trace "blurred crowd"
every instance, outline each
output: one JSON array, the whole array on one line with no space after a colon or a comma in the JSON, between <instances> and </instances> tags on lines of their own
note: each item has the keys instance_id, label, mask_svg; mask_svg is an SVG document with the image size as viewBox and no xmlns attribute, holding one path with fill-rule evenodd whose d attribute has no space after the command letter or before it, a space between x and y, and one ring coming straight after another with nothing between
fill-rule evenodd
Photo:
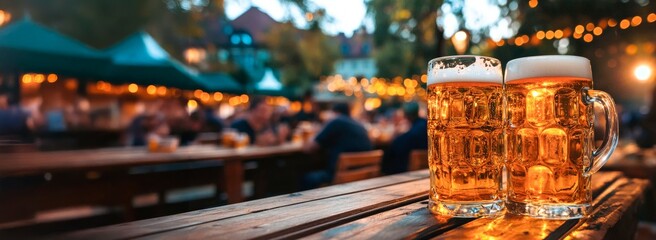
<instances>
[{"instance_id":1,"label":"blurred crowd","mask_svg":"<svg viewBox=\"0 0 656 240\"><path fill-rule=\"evenodd\" d=\"M187 102L174 99L156 99L140 103L121 131L120 145L131 146L149 146L149 140L156 139L175 138L182 146L204 143L204 134L211 133L218 137L209 139L215 144L221 143L229 147L250 145L261 146L273 146L288 143L303 144L304 151L325 153L328 168L307 178L310 187L331 181L339 154L345 152L367 151L375 148L388 150L384 158L383 169L387 174L405 171L408 156L411 149L426 149L426 124L424 106L415 102L403 104L374 111L366 111L360 106L353 106L347 103L316 103L309 97L305 97L300 112L291 112L288 107L274 105L264 97L250 97L249 104L242 107L237 107L229 117L219 118L219 109L200 104L192 110L188 109ZM29 141L39 134L50 132L78 131L112 125L108 122L96 120L87 100L80 98L67 105L57 102L40 103L37 107L28 107L11 104L8 94L0 94L0 136L12 136ZM244 140L245 144L231 145L222 140L222 135L234 135L233 139ZM391 162L400 159L400 164Z\"/></svg>"},{"instance_id":2,"label":"blurred crowd","mask_svg":"<svg viewBox=\"0 0 656 240\"><path fill-rule=\"evenodd\" d=\"M397 104L393 107L386 106L372 111L365 111L362 107L352 103L315 103L310 96L303 99L301 111L293 112L285 106L274 105L264 97L255 96L250 99L249 104L238 107L227 117L219 118L219 109L200 104L191 111L186 101L174 99L155 99L134 105L133 113L123 128L118 128L121 132L120 145L131 146L147 146L150 139L174 138L182 145L200 144L207 141L202 135L210 133L217 137L208 140L214 144L221 143L229 147L258 146L273 146L288 143L303 144L304 151L325 153L327 169L308 174L304 182L311 188L330 181L335 171L337 159L340 153L366 151L374 149L385 149L382 171L387 174L407 171L410 152L417 149L427 149L426 118L425 103L410 102ZM45 132L62 132L111 126L109 122L98 121L89 107L89 101L79 98L67 105L57 101L41 103L34 107L19 106L6 94L0 93L0 144L9 139L33 141L36 135ZM656 145L656 97L654 97L650 109L642 113L634 111L623 111L621 106L618 107L621 123L621 137L635 141L641 148L650 148ZM226 143L222 136L230 136L234 144ZM603 127L598 126L596 131L603 132Z\"/></svg>"}]
</instances>

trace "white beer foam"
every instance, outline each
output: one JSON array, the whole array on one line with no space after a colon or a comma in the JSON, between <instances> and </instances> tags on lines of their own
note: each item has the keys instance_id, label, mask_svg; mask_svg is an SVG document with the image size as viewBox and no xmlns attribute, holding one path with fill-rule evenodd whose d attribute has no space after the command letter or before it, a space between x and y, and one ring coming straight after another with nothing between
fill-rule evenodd
<instances>
[{"instance_id":1,"label":"white beer foam","mask_svg":"<svg viewBox=\"0 0 656 240\"><path fill-rule=\"evenodd\" d=\"M437 58L430 61L428 68L428 86L436 83L453 82L486 82L503 84L503 78L501 66L498 60L490 57L472 56L468 56L452 56ZM470 57L477 59L472 65L458 65L454 67L447 67L440 63L440 61L458 58L465 58Z\"/></svg>"},{"instance_id":2,"label":"white beer foam","mask_svg":"<svg viewBox=\"0 0 656 240\"><path fill-rule=\"evenodd\" d=\"M539 77L572 77L592 79L592 74L590 62L587 58L578 56L564 55L547 55L543 56L525 57L512 60L507 63L505 74L506 83L511 81Z\"/></svg>"}]
</instances>

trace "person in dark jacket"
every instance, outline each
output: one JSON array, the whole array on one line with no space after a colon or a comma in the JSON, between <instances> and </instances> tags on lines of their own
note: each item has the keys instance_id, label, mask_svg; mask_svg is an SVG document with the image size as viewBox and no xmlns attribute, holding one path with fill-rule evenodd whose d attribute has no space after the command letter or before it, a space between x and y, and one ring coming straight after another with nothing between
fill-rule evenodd
<instances>
[{"instance_id":1,"label":"person in dark jacket","mask_svg":"<svg viewBox=\"0 0 656 240\"><path fill-rule=\"evenodd\" d=\"M428 146L427 131L427 120L423 118L419 117L419 105L414 101L403 106L403 110L404 116L411 125L410 129L406 132L398 136L394 139L389 147L385 152L382 162L382 170L384 174L394 174L408 171L410 154L412 150L426 150Z\"/></svg>"},{"instance_id":2,"label":"person in dark jacket","mask_svg":"<svg viewBox=\"0 0 656 240\"><path fill-rule=\"evenodd\" d=\"M337 116L332 120L326 124L324 128L320 131L313 141L308 142L304 147L306 152L315 152L321 149L328 153L328 165L327 169L322 170L309 173L304 178L303 187L307 189L318 187L322 184L331 182L334 176L335 171L339 155L344 152L356 152L372 150L372 144L367 131L362 124L350 117L350 109L348 105L344 103L334 105L333 110Z\"/></svg>"}]
</instances>

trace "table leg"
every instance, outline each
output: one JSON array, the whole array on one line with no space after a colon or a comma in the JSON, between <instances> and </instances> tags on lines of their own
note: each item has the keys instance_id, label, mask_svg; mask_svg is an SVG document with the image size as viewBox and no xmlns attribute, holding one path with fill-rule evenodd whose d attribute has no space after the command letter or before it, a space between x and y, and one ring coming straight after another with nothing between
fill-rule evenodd
<instances>
[{"instance_id":1,"label":"table leg","mask_svg":"<svg viewBox=\"0 0 656 240\"><path fill-rule=\"evenodd\" d=\"M229 204L241 202L243 199L242 187L244 179L244 172L242 162L238 160L230 160L226 161L223 169L224 173L223 175L225 179L225 189L228 195L227 199Z\"/></svg>"}]
</instances>

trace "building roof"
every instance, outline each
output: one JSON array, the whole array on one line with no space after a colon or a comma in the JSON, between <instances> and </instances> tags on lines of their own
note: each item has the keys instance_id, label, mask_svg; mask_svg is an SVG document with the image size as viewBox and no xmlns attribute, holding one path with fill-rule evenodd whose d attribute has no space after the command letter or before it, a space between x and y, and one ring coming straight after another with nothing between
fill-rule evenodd
<instances>
[{"instance_id":1,"label":"building roof","mask_svg":"<svg viewBox=\"0 0 656 240\"><path fill-rule=\"evenodd\" d=\"M258 8L256 7L252 7L238 17L231 21L230 24L234 30L239 30L247 32L253 37L255 43L261 44L266 42L266 36L270 31L274 25L279 24L279 23Z\"/></svg>"},{"instance_id":2,"label":"building roof","mask_svg":"<svg viewBox=\"0 0 656 240\"><path fill-rule=\"evenodd\" d=\"M0 28L0 57L0 69L14 71L31 72L29 71L49 73L49 72L73 76L97 79L103 77L104 67L110 63L111 59L107 58L104 54L76 40L66 36L33 21L28 18L23 18L4 27Z\"/></svg>"},{"instance_id":3,"label":"building roof","mask_svg":"<svg viewBox=\"0 0 656 240\"><path fill-rule=\"evenodd\" d=\"M344 33L341 33L334 37L338 40L340 44L340 50L342 57L346 59L353 58L367 58L372 56L373 44L373 37L371 34L367 33L366 29L363 28L356 30L350 38L346 37Z\"/></svg>"},{"instance_id":4,"label":"building roof","mask_svg":"<svg viewBox=\"0 0 656 240\"><path fill-rule=\"evenodd\" d=\"M28 18L24 18L1 29L0 34L0 47L44 53L76 56L94 58L102 58L101 54L97 51L81 42L61 34L37 23Z\"/></svg>"},{"instance_id":5,"label":"building roof","mask_svg":"<svg viewBox=\"0 0 656 240\"><path fill-rule=\"evenodd\" d=\"M163 65L170 61L171 61L169 54L153 39L151 35L143 31L139 31L106 50L106 53L111 56L115 63L119 64L142 65Z\"/></svg>"}]
</instances>

